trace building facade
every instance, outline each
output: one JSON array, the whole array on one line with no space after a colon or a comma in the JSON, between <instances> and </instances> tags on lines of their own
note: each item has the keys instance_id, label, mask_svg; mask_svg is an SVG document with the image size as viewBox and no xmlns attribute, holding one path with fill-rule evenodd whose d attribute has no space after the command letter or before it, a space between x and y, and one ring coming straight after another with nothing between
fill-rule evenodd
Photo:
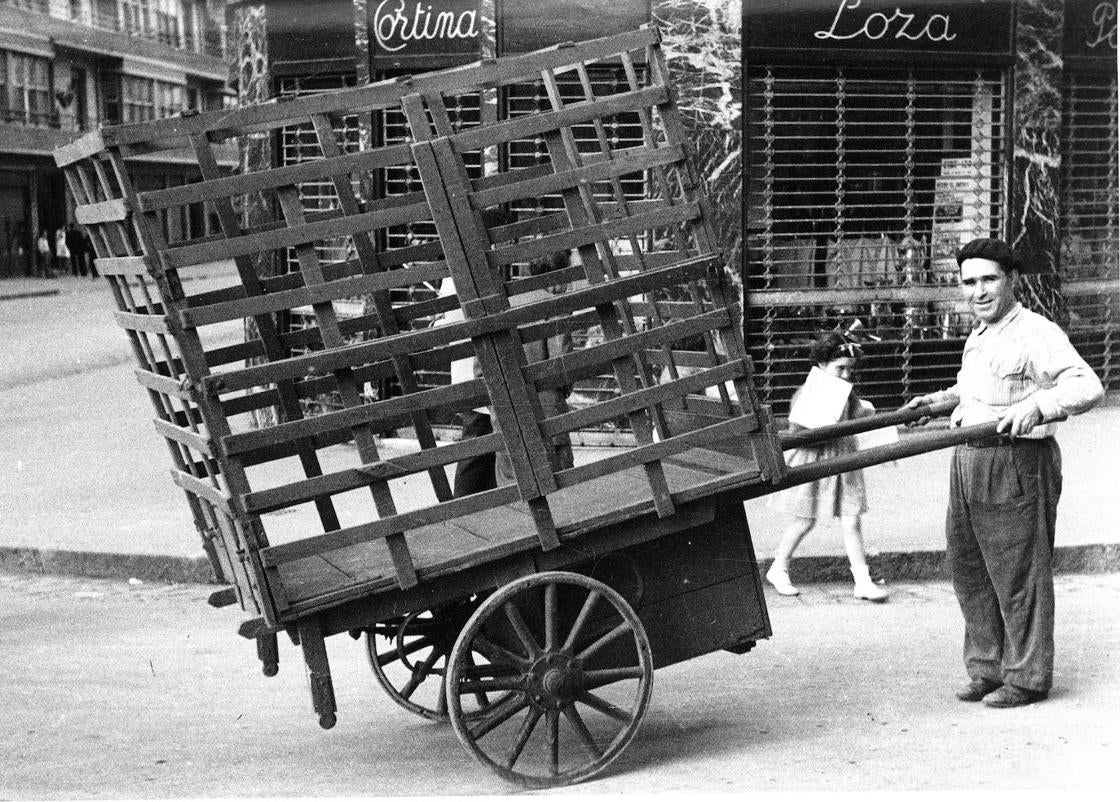
<instances>
[{"instance_id":1,"label":"building facade","mask_svg":"<svg viewBox=\"0 0 1120 802\"><path fill-rule=\"evenodd\" d=\"M52 157L53 149L100 125L140 121L173 115L185 109L210 110L228 104L228 60L224 52L223 3L203 0L0 0L0 277L29 274L33 268L32 247L39 231L55 232L72 220L73 203ZM155 187L196 180L185 165L167 159L153 162L145 181ZM202 231L206 224L202 215L177 223Z\"/></svg>"}]
</instances>

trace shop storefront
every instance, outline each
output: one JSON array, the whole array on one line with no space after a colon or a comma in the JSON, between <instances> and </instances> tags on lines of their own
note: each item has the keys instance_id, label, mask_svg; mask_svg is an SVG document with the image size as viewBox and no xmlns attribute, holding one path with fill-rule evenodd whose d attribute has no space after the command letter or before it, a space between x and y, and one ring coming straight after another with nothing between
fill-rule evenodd
<instances>
[{"instance_id":1,"label":"shop storefront","mask_svg":"<svg viewBox=\"0 0 1120 802\"><path fill-rule=\"evenodd\" d=\"M747 334L763 395L781 415L807 367L807 344L821 331L859 319L873 337L861 379L863 394L882 408L951 383L970 321L957 300L955 250L967 240L990 235L1035 246L1032 256L1052 266L1044 288L1057 290L1078 324L1093 328L1086 354L1113 382L1115 286L1108 292L1103 280L1116 275L1115 180L1110 198L1103 177L1116 174L1115 28L1111 52L1068 78L1063 96L1070 109L1027 108L1021 99L1031 79L1020 4L1010 0L942 3L883 0L752 0L744 4L746 239L744 285ZM1045 222L1032 217L1041 196L1031 194L1017 139L1046 115L1063 120L1062 142L1081 167L1067 165L1058 189L1065 208L1056 216L1068 226L1062 252L1090 249L1092 268L1046 253L1045 238L1036 235ZM1099 282L1083 296L1068 280L1089 273ZM1092 171L1102 178L1091 193L1085 186ZM1065 20L1073 21L1078 3L1069 2ZM1069 137L1073 125L1083 139Z\"/></svg>"}]
</instances>

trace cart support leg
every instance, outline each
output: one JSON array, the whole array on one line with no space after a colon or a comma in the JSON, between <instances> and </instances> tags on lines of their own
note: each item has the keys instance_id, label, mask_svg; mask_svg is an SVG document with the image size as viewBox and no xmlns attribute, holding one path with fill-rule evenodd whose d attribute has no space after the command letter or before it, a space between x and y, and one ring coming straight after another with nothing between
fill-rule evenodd
<instances>
[{"instance_id":1,"label":"cart support leg","mask_svg":"<svg viewBox=\"0 0 1120 802\"><path fill-rule=\"evenodd\" d=\"M258 657L262 664L262 671L265 676L275 676L278 672L278 644L276 632L267 632L257 635L256 640Z\"/></svg>"},{"instance_id":2,"label":"cart support leg","mask_svg":"<svg viewBox=\"0 0 1120 802\"><path fill-rule=\"evenodd\" d=\"M316 619L299 625L299 637L308 673L314 711L319 715L319 724L324 729L331 729L336 723L336 704L325 644L325 639Z\"/></svg>"}]
</instances>

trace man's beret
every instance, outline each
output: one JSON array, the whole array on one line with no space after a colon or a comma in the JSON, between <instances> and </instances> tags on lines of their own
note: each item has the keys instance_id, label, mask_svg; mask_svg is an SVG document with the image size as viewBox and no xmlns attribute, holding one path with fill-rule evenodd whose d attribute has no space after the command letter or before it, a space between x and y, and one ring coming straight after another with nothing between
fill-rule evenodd
<instances>
[{"instance_id":1,"label":"man's beret","mask_svg":"<svg viewBox=\"0 0 1120 802\"><path fill-rule=\"evenodd\" d=\"M1006 273L1013 270L1023 273L1037 272L1016 254L1012 250L1003 240L989 238L979 238L970 241L960 248L955 259L959 267L966 259L977 258L989 260L999 264Z\"/></svg>"}]
</instances>

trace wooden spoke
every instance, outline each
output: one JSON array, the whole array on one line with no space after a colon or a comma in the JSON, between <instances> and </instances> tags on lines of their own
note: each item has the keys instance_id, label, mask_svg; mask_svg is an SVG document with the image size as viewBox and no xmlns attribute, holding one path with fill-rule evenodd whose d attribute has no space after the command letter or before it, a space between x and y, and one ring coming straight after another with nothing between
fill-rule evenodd
<instances>
[{"instance_id":1,"label":"wooden spoke","mask_svg":"<svg viewBox=\"0 0 1120 802\"><path fill-rule=\"evenodd\" d=\"M420 638L404 645L404 647L395 647L385 652L379 652L376 656L378 661L383 665L403 659L403 657L416 652L424 648L432 646L432 641L427 638Z\"/></svg>"},{"instance_id":2,"label":"wooden spoke","mask_svg":"<svg viewBox=\"0 0 1120 802\"><path fill-rule=\"evenodd\" d=\"M478 740L488 734L522 710L529 706L529 702L524 697L519 695L520 698L510 696L510 703L503 708L497 708L485 718L470 728L469 732L472 739Z\"/></svg>"},{"instance_id":3,"label":"wooden spoke","mask_svg":"<svg viewBox=\"0 0 1120 802\"><path fill-rule=\"evenodd\" d=\"M526 664L525 657L518 655L502 646L494 643L480 633L475 638L473 644L474 651L478 652L494 663L505 663L514 666L521 666Z\"/></svg>"},{"instance_id":4,"label":"wooden spoke","mask_svg":"<svg viewBox=\"0 0 1120 802\"><path fill-rule=\"evenodd\" d=\"M468 653L466 659L469 673L479 672L481 668L476 665L472 654ZM485 707L489 703L488 698L485 692L476 693L476 700L481 707ZM441 694L441 701L445 702L444 694ZM482 676L480 674L475 676Z\"/></svg>"},{"instance_id":5,"label":"wooden spoke","mask_svg":"<svg viewBox=\"0 0 1120 802\"><path fill-rule=\"evenodd\" d=\"M588 596L583 605L569 633L561 650L567 652L572 650L588 619L599 598L599 594L593 590Z\"/></svg>"},{"instance_id":6,"label":"wooden spoke","mask_svg":"<svg viewBox=\"0 0 1120 802\"><path fill-rule=\"evenodd\" d=\"M620 681L628 679L640 679L643 675L642 666L633 666L630 667L589 670L584 671L584 686L586 690L591 690Z\"/></svg>"},{"instance_id":7,"label":"wooden spoke","mask_svg":"<svg viewBox=\"0 0 1120 802\"><path fill-rule=\"evenodd\" d=\"M602 756L602 751L587 728L582 718L579 714L574 705L569 705L562 710L564 714L578 735L581 742L592 757L597 759Z\"/></svg>"},{"instance_id":8,"label":"wooden spoke","mask_svg":"<svg viewBox=\"0 0 1120 802\"><path fill-rule=\"evenodd\" d=\"M610 717L622 722L628 722L631 718L630 714L613 704L589 692L585 691L577 695L577 700L590 707Z\"/></svg>"},{"instance_id":9,"label":"wooden spoke","mask_svg":"<svg viewBox=\"0 0 1120 802\"><path fill-rule=\"evenodd\" d=\"M557 776L559 772L559 747L560 743L559 734L559 711L549 710L547 716L547 741L549 756L549 775L553 777Z\"/></svg>"},{"instance_id":10,"label":"wooden spoke","mask_svg":"<svg viewBox=\"0 0 1120 802\"><path fill-rule=\"evenodd\" d=\"M540 648L520 613L515 604L508 601L504 606L506 616L526 651L529 658L535 658L540 652Z\"/></svg>"},{"instance_id":11,"label":"wooden spoke","mask_svg":"<svg viewBox=\"0 0 1120 802\"><path fill-rule=\"evenodd\" d=\"M510 691L523 690L523 684L520 678L500 680L469 680L458 683L457 690L460 695L482 694L487 692Z\"/></svg>"},{"instance_id":12,"label":"wooden spoke","mask_svg":"<svg viewBox=\"0 0 1120 802\"><path fill-rule=\"evenodd\" d=\"M558 621L557 600L557 584L547 584L544 590L545 652L555 650Z\"/></svg>"},{"instance_id":13,"label":"wooden spoke","mask_svg":"<svg viewBox=\"0 0 1120 802\"><path fill-rule=\"evenodd\" d=\"M528 711L520 729L504 760L504 766L508 769L512 769L523 751L537 723L543 714L541 710L531 707Z\"/></svg>"},{"instance_id":14,"label":"wooden spoke","mask_svg":"<svg viewBox=\"0 0 1120 802\"><path fill-rule=\"evenodd\" d=\"M631 624L624 620L612 630L601 637L588 647L578 654L579 659L586 661L608 644L625 634L631 630Z\"/></svg>"}]
</instances>

